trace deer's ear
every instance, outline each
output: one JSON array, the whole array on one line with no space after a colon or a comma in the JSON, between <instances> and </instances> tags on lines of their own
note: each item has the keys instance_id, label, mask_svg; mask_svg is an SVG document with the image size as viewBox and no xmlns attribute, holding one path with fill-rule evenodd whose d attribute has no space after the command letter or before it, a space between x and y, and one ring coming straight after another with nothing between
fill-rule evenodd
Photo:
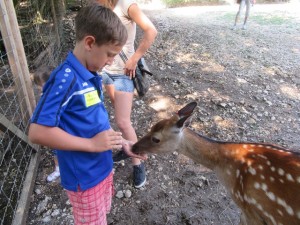
<instances>
[{"instance_id":1,"label":"deer's ear","mask_svg":"<svg viewBox=\"0 0 300 225\"><path fill-rule=\"evenodd\" d=\"M186 105L186 106L179 110L177 114L178 114L180 118L184 117L188 117L192 115L193 111L197 105L197 103L196 102L192 102Z\"/></svg>"},{"instance_id":2,"label":"deer's ear","mask_svg":"<svg viewBox=\"0 0 300 225\"><path fill-rule=\"evenodd\" d=\"M177 127L180 128L189 126L191 122L191 118L193 117L190 116L186 116L184 117L179 119L176 124Z\"/></svg>"}]
</instances>

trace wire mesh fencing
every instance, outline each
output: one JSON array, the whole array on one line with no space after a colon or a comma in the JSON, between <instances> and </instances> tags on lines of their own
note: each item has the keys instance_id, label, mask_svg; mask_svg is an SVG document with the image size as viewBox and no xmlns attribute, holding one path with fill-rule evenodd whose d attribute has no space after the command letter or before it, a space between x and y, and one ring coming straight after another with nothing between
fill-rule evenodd
<instances>
[{"instance_id":1,"label":"wire mesh fencing","mask_svg":"<svg viewBox=\"0 0 300 225\"><path fill-rule=\"evenodd\" d=\"M62 47L61 40L63 36L62 25L62 18L64 14L64 0L38 0L1 0L0 7L0 71L0 225L17 224L15 221L20 209L24 206L20 206L24 192L30 193L30 186L34 181L34 176L28 181L29 172L36 169L38 164L36 147L28 142L27 134L29 126L29 122L35 103L35 98L38 94L29 77L40 65L57 65L60 55ZM11 19L12 10L17 19L15 24ZM22 59L22 52L25 53L25 60ZM25 206L30 202L25 200ZM17 38L19 32L21 40ZM34 99L30 98L32 92ZM28 73L24 73L27 69Z\"/></svg>"}]
</instances>

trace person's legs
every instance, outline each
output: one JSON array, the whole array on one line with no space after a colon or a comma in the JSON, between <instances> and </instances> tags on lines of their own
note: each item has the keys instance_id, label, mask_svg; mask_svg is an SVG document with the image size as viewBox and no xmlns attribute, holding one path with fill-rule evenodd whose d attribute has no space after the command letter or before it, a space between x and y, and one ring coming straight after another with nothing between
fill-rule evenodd
<instances>
[{"instance_id":1,"label":"person's legs","mask_svg":"<svg viewBox=\"0 0 300 225\"><path fill-rule=\"evenodd\" d=\"M113 192L113 174L111 173L107 178L94 187L87 190L83 191L78 190L77 192L71 191L66 191L73 209L73 213L75 225L87 224L92 225L107 225L107 219L106 214L110 213Z\"/></svg>"},{"instance_id":2,"label":"person's legs","mask_svg":"<svg viewBox=\"0 0 300 225\"><path fill-rule=\"evenodd\" d=\"M57 158L56 153L55 149L54 151L53 149L54 159L55 168L53 172L46 177L48 178L46 178L48 182L52 182L58 178L60 177L60 172Z\"/></svg>"},{"instance_id":3,"label":"person's legs","mask_svg":"<svg viewBox=\"0 0 300 225\"><path fill-rule=\"evenodd\" d=\"M114 85L105 85L105 89L112 103L113 106L114 104L114 94L115 90Z\"/></svg>"},{"instance_id":4,"label":"person's legs","mask_svg":"<svg viewBox=\"0 0 300 225\"><path fill-rule=\"evenodd\" d=\"M243 10L243 9L245 6L245 0L241 0L240 4L239 5L239 9L236 15L235 20L235 21L233 29L236 29L237 25L238 22L241 16L241 14Z\"/></svg>"},{"instance_id":5,"label":"person's legs","mask_svg":"<svg viewBox=\"0 0 300 225\"><path fill-rule=\"evenodd\" d=\"M116 78L114 83L115 85L114 101L115 117L116 123L118 127L122 133L124 138L133 142L137 142L137 136L131 122L131 117L133 98L133 94L134 88L132 80L125 76L120 77L120 79ZM134 186L138 188L142 187L146 183L145 169L140 159L132 158L132 162L134 170Z\"/></svg>"},{"instance_id":6,"label":"person's legs","mask_svg":"<svg viewBox=\"0 0 300 225\"><path fill-rule=\"evenodd\" d=\"M244 22L243 27L242 29L246 29L247 27L246 28L247 21L249 17L251 4L250 0L245 0L246 10Z\"/></svg>"},{"instance_id":7,"label":"person's legs","mask_svg":"<svg viewBox=\"0 0 300 225\"><path fill-rule=\"evenodd\" d=\"M105 89L112 103L113 106L114 104L114 91L115 93L114 81L107 73L103 72L101 75L102 77L103 83L105 87Z\"/></svg>"}]
</instances>

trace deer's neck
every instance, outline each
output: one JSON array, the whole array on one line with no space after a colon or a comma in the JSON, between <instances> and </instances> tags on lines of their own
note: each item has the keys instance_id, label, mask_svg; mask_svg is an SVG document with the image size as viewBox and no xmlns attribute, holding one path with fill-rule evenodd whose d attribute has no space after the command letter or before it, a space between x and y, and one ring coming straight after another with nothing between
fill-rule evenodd
<instances>
[{"instance_id":1,"label":"deer's neck","mask_svg":"<svg viewBox=\"0 0 300 225\"><path fill-rule=\"evenodd\" d=\"M220 144L217 142L203 136L202 136L188 128L187 128L183 130L182 138L181 136L179 147L178 145L178 152L179 152L190 158L197 163L199 163L210 169L214 170L215 166L220 162L221 153L220 155Z\"/></svg>"}]
</instances>

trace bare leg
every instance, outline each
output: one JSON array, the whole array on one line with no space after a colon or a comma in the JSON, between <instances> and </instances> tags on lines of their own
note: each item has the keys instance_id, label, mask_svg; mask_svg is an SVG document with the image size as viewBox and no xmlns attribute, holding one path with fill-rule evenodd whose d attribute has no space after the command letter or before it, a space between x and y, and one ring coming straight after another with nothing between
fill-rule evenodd
<instances>
[{"instance_id":1,"label":"bare leg","mask_svg":"<svg viewBox=\"0 0 300 225\"><path fill-rule=\"evenodd\" d=\"M105 85L105 89L111 101L113 106L114 106L115 98L115 96L114 91L115 93L115 88L113 84L109 85Z\"/></svg>"},{"instance_id":2,"label":"bare leg","mask_svg":"<svg viewBox=\"0 0 300 225\"><path fill-rule=\"evenodd\" d=\"M236 15L235 21L233 29L236 29L237 24L239 20L244 7L245 7L245 0L241 0L239 7L239 9Z\"/></svg>"},{"instance_id":3,"label":"bare leg","mask_svg":"<svg viewBox=\"0 0 300 225\"><path fill-rule=\"evenodd\" d=\"M115 115L116 123L118 127L122 133L124 138L131 141L136 142L137 142L137 136L133 127L132 128L131 120L131 116L133 97L133 93L128 92L116 91L115 90L114 99ZM133 157L132 161L133 165L138 165L142 162L138 159Z\"/></svg>"},{"instance_id":4,"label":"bare leg","mask_svg":"<svg viewBox=\"0 0 300 225\"><path fill-rule=\"evenodd\" d=\"M251 5L250 0L246 0L245 5L246 3L246 8L245 19L244 20L243 29L246 29L247 20L248 20L250 12L250 9Z\"/></svg>"}]
</instances>

